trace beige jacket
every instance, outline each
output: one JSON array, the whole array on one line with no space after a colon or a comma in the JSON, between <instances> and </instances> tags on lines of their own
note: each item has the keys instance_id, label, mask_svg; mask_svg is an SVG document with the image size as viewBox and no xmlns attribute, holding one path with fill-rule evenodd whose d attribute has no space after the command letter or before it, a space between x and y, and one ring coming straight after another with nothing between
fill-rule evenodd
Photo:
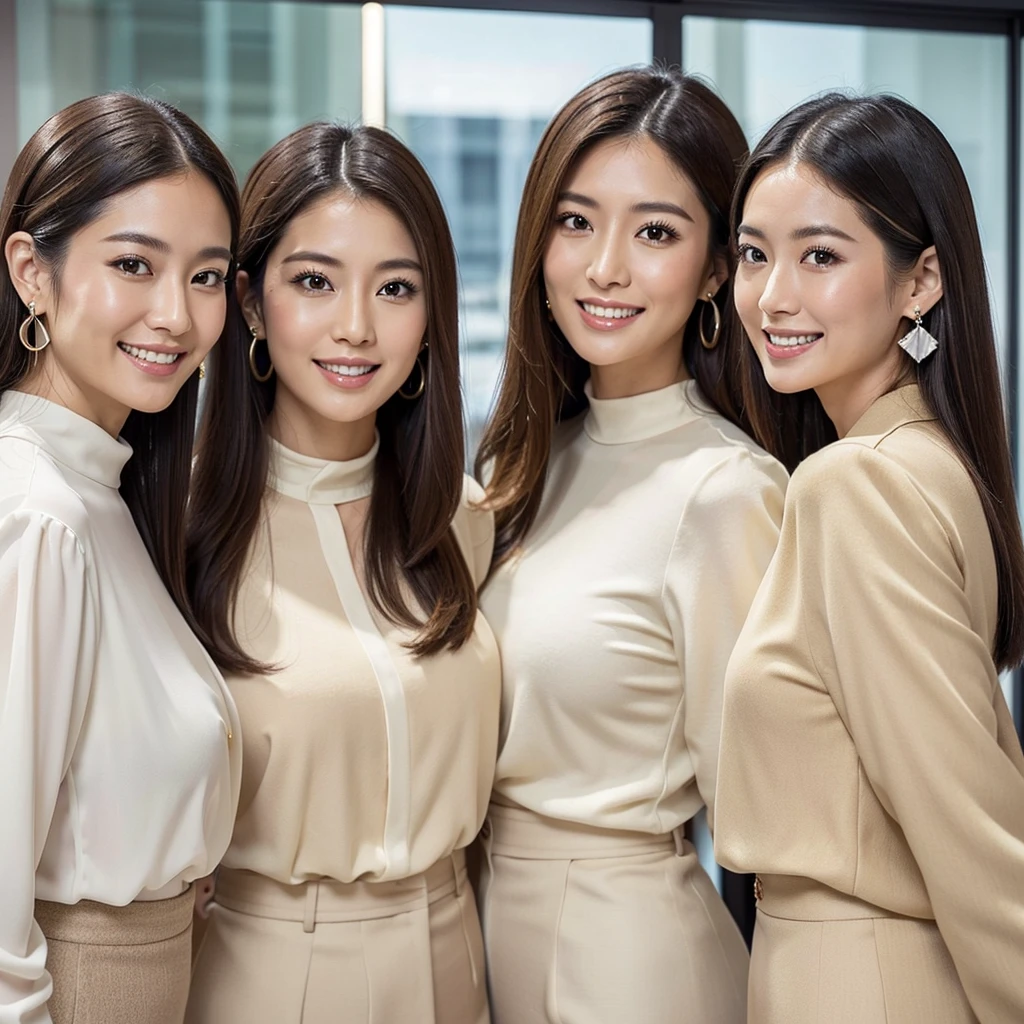
<instances>
[{"instance_id":1,"label":"beige jacket","mask_svg":"<svg viewBox=\"0 0 1024 1024\"><path fill-rule=\"evenodd\" d=\"M801 464L789 487L780 543L737 644L727 672L717 805L716 854L732 870L809 877L896 914L937 921L974 1011L982 1021L1024 1021L1024 759L991 654L997 615L997 579L991 539L976 489L914 385L879 398L846 437Z\"/></svg>"}]
</instances>

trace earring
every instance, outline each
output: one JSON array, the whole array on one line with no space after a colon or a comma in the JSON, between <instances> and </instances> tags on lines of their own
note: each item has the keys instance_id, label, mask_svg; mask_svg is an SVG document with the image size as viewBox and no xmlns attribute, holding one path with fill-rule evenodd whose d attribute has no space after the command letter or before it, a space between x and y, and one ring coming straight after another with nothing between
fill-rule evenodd
<instances>
[{"instance_id":1,"label":"earring","mask_svg":"<svg viewBox=\"0 0 1024 1024\"><path fill-rule=\"evenodd\" d=\"M545 297L546 314L549 322L553 322L554 318L550 300L548 297Z\"/></svg>"},{"instance_id":2,"label":"earring","mask_svg":"<svg viewBox=\"0 0 1024 1024\"><path fill-rule=\"evenodd\" d=\"M263 383L268 382L274 372L274 368L271 361L268 369L265 374L261 375L257 368L255 356L256 347L259 340L256 326L251 326L252 341L248 353L249 364L252 375L258 382Z\"/></svg>"},{"instance_id":3,"label":"earring","mask_svg":"<svg viewBox=\"0 0 1024 1024\"><path fill-rule=\"evenodd\" d=\"M939 342L923 325L920 307L915 305L913 313L916 325L897 343L919 364L939 348Z\"/></svg>"},{"instance_id":4,"label":"earring","mask_svg":"<svg viewBox=\"0 0 1024 1024\"><path fill-rule=\"evenodd\" d=\"M35 302L33 301L28 304L29 315L19 326L18 336L23 347L29 351L35 353L42 351L50 344L51 338L41 318L35 311ZM33 331L33 340L35 340L35 331L41 332L44 339L42 345L34 345L30 343L28 334L30 327Z\"/></svg>"},{"instance_id":5,"label":"earring","mask_svg":"<svg viewBox=\"0 0 1024 1024\"><path fill-rule=\"evenodd\" d=\"M200 363L199 368L199 379L201 380L205 379L206 375L205 360Z\"/></svg>"},{"instance_id":6,"label":"earring","mask_svg":"<svg viewBox=\"0 0 1024 1024\"><path fill-rule=\"evenodd\" d=\"M408 393L405 389L408 380L399 388L397 393L404 399L411 401L419 398L424 392L426 385L426 367L421 358L421 353L416 356L416 366L419 371L419 384L415 391ZM424 345L424 349L428 346Z\"/></svg>"},{"instance_id":7,"label":"earring","mask_svg":"<svg viewBox=\"0 0 1024 1024\"><path fill-rule=\"evenodd\" d=\"M702 308L700 312L698 322L699 334L702 345L706 350L712 350L718 345L721 328L721 315L718 307L713 298L713 294L709 291L706 297L703 301L711 306L713 311L714 323L712 335L710 341L706 336L704 330L704 309Z\"/></svg>"}]
</instances>

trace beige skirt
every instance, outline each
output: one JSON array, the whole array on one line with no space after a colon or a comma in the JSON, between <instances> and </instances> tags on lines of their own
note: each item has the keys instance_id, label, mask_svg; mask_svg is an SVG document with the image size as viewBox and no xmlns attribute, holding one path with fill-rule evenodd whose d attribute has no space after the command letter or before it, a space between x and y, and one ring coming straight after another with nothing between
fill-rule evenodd
<instances>
[{"instance_id":1,"label":"beige skirt","mask_svg":"<svg viewBox=\"0 0 1024 1024\"><path fill-rule=\"evenodd\" d=\"M977 1024L950 956L934 921L901 917L807 879L784 876L761 876L762 898L758 904L749 987L750 1024Z\"/></svg>"},{"instance_id":2,"label":"beige skirt","mask_svg":"<svg viewBox=\"0 0 1024 1024\"><path fill-rule=\"evenodd\" d=\"M467 879L464 852L458 851L422 874L398 881L339 883L326 880L288 886L249 872L220 869L206 933L196 956L186 1021L194 1024L489 1024L482 942L475 900Z\"/></svg>"},{"instance_id":3,"label":"beige skirt","mask_svg":"<svg viewBox=\"0 0 1024 1024\"><path fill-rule=\"evenodd\" d=\"M47 969L53 979L53 993L47 1005L54 1024L181 1024L188 996L193 902L191 888L177 897L156 901L138 901L120 908L85 900L72 905L36 900L35 918L47 940Z\"/></svg>"},{"instance_id":4,"label":"beige skirt","mask_svg":"<svg viewBox=\"0 0 1024 1024\"><path fill-rule=\"evenodd\" d=\"M748 957L744 941L690 843L677 834L657 836L592 828L543 818L525 810L492 806L483 836L481 904L493 1014L498 1024L745 1024Z\"/></svg>"}]
</instances>

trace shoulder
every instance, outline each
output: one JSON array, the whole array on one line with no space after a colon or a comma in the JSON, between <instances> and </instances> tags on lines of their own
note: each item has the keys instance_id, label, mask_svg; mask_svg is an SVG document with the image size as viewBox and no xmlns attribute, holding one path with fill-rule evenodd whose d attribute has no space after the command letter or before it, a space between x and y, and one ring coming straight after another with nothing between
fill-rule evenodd
<instances>
[{"instance_id":1,"label":"shoulder","mask_svg":"<svg viewBox=\"0 0 1024 1024\"><path fill-rule=\"evenodd\" d=\"M494 513L482 506L485 499L485 490L472 476L464 475L461 501L453 523L453 529L477 585L481 585L490 568L494 544Z\"/></svg>"}]
</instances>

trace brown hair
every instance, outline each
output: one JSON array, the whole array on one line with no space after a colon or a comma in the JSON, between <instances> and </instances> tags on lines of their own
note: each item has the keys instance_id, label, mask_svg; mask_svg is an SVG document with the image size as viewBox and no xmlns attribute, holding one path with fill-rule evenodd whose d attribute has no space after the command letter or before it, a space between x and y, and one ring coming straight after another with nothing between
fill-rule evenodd
<instances>
[{"instance_id":1,"label":"brown hair","mask_svg":"<svg viewBox=\"0 0 1024 1024\"><path fill-rule=\"evenodd\" d=\"M676 70L644 67L613 72L584 88L557 113L541 139L528 174L521 203L514 248L507 347L496 408L483 436L476 463L477 476L488 478L488 500L496 515L496 564L516 550L534 521L540 504L555 424L578 414L588 405L583 389L590 367L573 349L546 313L542 266L559 193L574 164L595 144L612 138L643 137L652 139L695 186L711 219L710 251L733 265L728 228L728 207L737 170L748 150L743 132L724 102L701 81ZM716 294L722 321L719 344L709 351L699 341L699 321L705 305L698 301L684 329L683 359L708 402L723 415L746 430L742 388L736 370L742 335L733 304L730 278Z\"/></svg>"},{"instance_id":2,"label":"brown hair","mask_svg":"<svg viewBox=\"0 0 1024 1024\"><path fill-rule=\"evenodd\" d=\"M916 377L928 404L976 486L989 527L997 565L999 602L993 658L1002 670L1024 659L1024 623L1016 611L1024 606L1024 547L1017 511L982 248L969 187L957 157L945 137L925 115L902 99L887 95L855 98L832 92L795 107L772 126L757 145L738 181L732 214L733 232L742 218L744 202L756 178L769 167L794 160L812 168L830 188L854 203L862 220L883 242L890 273L897 282L911 272L923 251L934 244L942 272L943 298L923 317L926 329L940 342L936 352L919 365L906 360L905 371L892 387ZM815 394L806 392L793 396L776 396L772 412L755 402L751 409L761 440L783 461L793 463L835 437L835 432Z\"/></svg>"},{"instance_id":3,"label":"brown hair","mask_svg":"<svg viewBox=\"0 0 1024 1024\"><path fill-rule=\"evenodd\" d=\"M464 440L458 358L457 272L453 242L439 197L422 165L403 144L383 130L318 122L302 127L275 145L256 163L244 187L238 263L249 275L256 296L260 294L268 257L294 217L325 197L339 193L378 202L395 214L409 231L423 265L426 309L425 391L415 402L392 396L376 413L380 444L364 543L368 591L377 609L392 621L419 631L409 647L419 656L461 646L473 632L476 612L476 587L450 527L461 500ZM266 671L245 652L234 632L233 618L240 582L261 517L269 464L269 440L265 425L274 403L276 377L260 384L251 373L248 360L250 337L242 325L213 353L198 443L188 531L189 586L202 638L218 664L227 671ZM403 582L426 613L425 618L406 601Z\"/></svg>"},{"instance_id":4,"label":"brown hair","mask_svg":"<svg viewBox=\"0 0 1024 1024\"><path fill-rule=\"evenodd\" d=\"M61 271L74 235L98 217L113 197L151 181L191 169L205 176L220 194L230 218L233 250L239 227L239 199L234 173L224 157L203 130L186 115L161 101L123 93L110 93L81 100L54 114L34 133L16 159L0 208L0 240L5 241L17 230L31 234L39 258L51 271L58 297ZM120 475L120 491L163 583L188 622L194 627L186 586L184 521L188 495L199 376L193 373L167 408L155 414L131 411L120 434L135 452ZM33 368L32 354L18 342L18 325L28 314L8 274L0 274L0 393L19 386ZM227 332L237 315L229 284Z\"/></svg>"}]
</instances>

